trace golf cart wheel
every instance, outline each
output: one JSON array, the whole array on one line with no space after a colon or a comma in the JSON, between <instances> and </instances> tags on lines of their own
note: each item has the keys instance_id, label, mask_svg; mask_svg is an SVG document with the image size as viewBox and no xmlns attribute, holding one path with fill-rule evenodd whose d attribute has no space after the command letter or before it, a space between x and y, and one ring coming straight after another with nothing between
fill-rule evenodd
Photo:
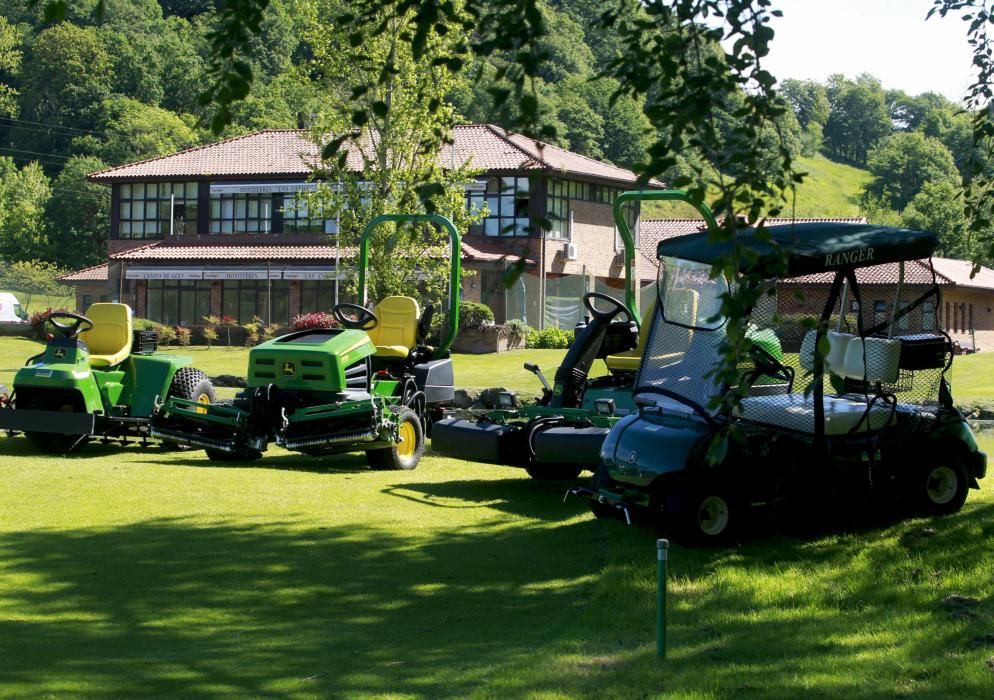
<instances>
[{"instance_id":1,"label":"golf cart wheel","mask_svg":"<svg viewBox=\"0 0 994 700\"><path fill-rule=\"evenodd\" d=\"M699 490L690 494L689 509L679 516L679 533L692 543L706 546L723 544L729 541L739 525L740 514L736 502L727 494L719 491Z\"/></svg>"},{"instance_id":2,"label":"golf cart wheel","mask_svg":"<svg viewBox=\"0 0 994 700\"><path fill-rule=\"evenodd\" d=\"M911 494L916 512L926 516L946 515L959 511L965 502L969 487L967 474L965 468L957 462L941 462L931 464L917 470L913 480Z\"/></svg>"},{"instance_id":3,"label":"golf cart wheel","mask_svg":"<svg viewBox=\"0 0 994 700\"><path fill-rule=\"evenodd\" d=\"M569 464L540 464L532 463L526 467L526 472L533 478L539 480L572 480L577 478L582 471L582 467Z\"/></svg>"},{"instance_id":4,"label":"golf cart wheel","mask_svg":"<svg viewBox=\"0 0 994 700\"><path fill-rule=\"evenodd\" d=\"M167 396L185 399L205 404L215 403L216 398L214 388L209 378L203 371L190 367L184 367L177 370L171 383Z\"/></svg>"},{"instance_id":5,"label":"golf cart wheel","mask_svg":"<svg viewBox=\"0 0 994 700\"><path fill-rule=\"evenodd\" d=\"M396 445L384 449L370 450L366 452L367 462L372 469L411 470L417 466L423 454L425 445L424 436L421 420L416 412L406 407L398 407L395 411L399 425L398 430L400 440Z\"/></svg>"}]
</instances>

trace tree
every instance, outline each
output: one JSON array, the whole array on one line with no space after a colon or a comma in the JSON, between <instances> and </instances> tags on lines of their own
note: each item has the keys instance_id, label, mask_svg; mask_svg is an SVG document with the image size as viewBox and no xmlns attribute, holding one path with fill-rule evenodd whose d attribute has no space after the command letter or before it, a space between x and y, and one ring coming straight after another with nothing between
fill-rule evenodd
<instances>
[{"instance_id":1,"label":"tree","mask_svg":"<svg viewBox=\"0 0 994 700\"><path fill-rule=\"evenodd\" d=\"M919 132L903 132L892 135L870 154L868 168L874 177L865 187L865 192L880 199L886 206L898 211L903 210L920 191L926 182L958 182L958 173L952 155L946 147L937 139L927 137Z\"/></svg>"},{"instance_id":2,"label":"tree","mask_svg":"<svg viewBox=\"0 0 994 700\"><path fill-rule=\"evenodd\" d=\"M17 102L18 92L8 84L11 78L15 78L18 74L22 59L22 53L20 49L21 39L20 32L8 22L6 18L0 16L0 81L0 116L17 116L19 109Z\"/></svg>"},{"instance_id":3,"label":"tree","mask_svg":"<svg viewBox=\"0 0 994 700\"><path fill-rule=\"evenodd\" d=\"M791 79L785 79L781 84L780 90L783 97L791 106L799 124L802 129L807 128L809 124L814 123L824 126L828 119L830 112L830 106L825 86L814 81Z\"/></svg>"},{"instance_id":4,"label":"tree","mask_svg":"<svg viewBox=\"0 0 994 700\"><path fill-rule=\"evenodd\" d=\"M878 81L870 75L862 74L853 82L840 75L830 76L826 91L830 107L830 113L823 130L826 149L835 157L864 165L869 153L892 129L892 123L888 112L884 93Z\"/></svg>"},{"instance_id":5,"label":"tree","mask_svg":"<svg viewBox=\"0 0 994 700\"><path fill-rule=\"evenodd\" d=\"M335 158L315 174L327 182L342 183L339 193L325 187L307 201L312 210L338 218L342 242L354 246L367 223L378 214L437 211L451 218L462 231L469 223L463 184L472 178L473 172L457 163L443 170L437 156L454 123L455 111L443 102L453 83L453 74L435 61L449 54L450 43L458 39L441 37L431 41L421 59L416 59L399 31L408 18L386 12L382 16L387 32L369 31L358 43L324 26L325 19L344 7L336 0L322 0L308 36L315 55L308 68L325 90L325 112L319 116L318 140L322 144L341 135L357 103L368 109L370 119L362 125L361 135L349 144L349 159ZM445 233L426 226L406 227L379 227L370 246L369 289L373 300L418 289L422 298L439 305L448 291L449 267ZM383 84L370 85L376 75L387 75Z\"/></svg>"},{"instance_id":6,"label":"tree","mask_svg":"<svg viewBox=\"0 0 994 700\"><path fill-rule=\"evenodd\" d=\"M14 262L3 266L3 271L0 275L0 283L4 288L20 292L23 298L23 308L28 308L34 295L68 296L72 294L72 288L61 283L58 278L69 271L48 261L27 259Z\"/></svg>"},{"instance_id":7,"label":"tree","mask_svg":"<svg viewBox=\"0 0 994 700\"><path fill-rule=\"evenodd\" d=\"M920 190L912 199L908 206L902 213L903 225L909 228L932 231L939 236L939 254L948 257L967 259L973 259L977 252L974 242L967 238L962 193L958 185L952 181L925 182Z\"/></svg>"},{"instance_id":8,"label":"tree","mask_svg":"<svg viewBox=\"0 0 994 700\"><path fill-rule=\"evenodd\" d=\"M11 261L34 259L47 252L44 215L51 191L48 179L38 163L29 163L19 171L10 158L0 158L0 259Z\"/></svg>"},{"instance_id":9,"label":"tree","mask_svg":"<svg viewBox=\"0 0 994 700\"><path fill-rule=\"evenodd\" d=\"M183 119L167 110L144 104L131 98L117 97L103 101L98 107L101 116L97 121L105 135L103 139L89 135L74 139L73 146L110 164L119 164L170 153L194 145L198 142L197 134Z\"/></svg>"},{"instance_id":10,"label":"tree","mask_svg":"<svg viewBox=\"0 0 994 700\"><path fill-rule=\"evenodd\" d=\"M53 183L53 192L46 211L46 217L50 233L48 239L52 252L51 259L63 266L77 269L107 260L107 239L110 228L110 196L106 187L87 181L86 174L104 169L106 164L97 158L90 156L74 156L67 163Z\"/></svg>"}]
</instances>

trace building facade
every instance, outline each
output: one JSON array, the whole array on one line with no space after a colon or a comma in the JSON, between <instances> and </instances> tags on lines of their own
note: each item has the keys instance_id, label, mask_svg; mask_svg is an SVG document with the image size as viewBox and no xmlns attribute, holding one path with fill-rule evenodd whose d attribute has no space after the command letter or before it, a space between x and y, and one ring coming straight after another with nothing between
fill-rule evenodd
<instances>
[{"instance_id":1,"label":"building facade","mask_svg":"<svg viewBox=\"0 0 994 700\"><path fill-rule=\"evenodd\" d=\"M64 277L77 288L77 306L83 310L94 301L118 299L132 305L137 315L172 325L198 326L205 315L230 316L244 323L254 316L285 325L295 314L329 309L338 301L348 301L346 281L352 276L356 251L337 242L337 222L311 216L299 195L317 187L311 180L320 148L301 130L268 130L90 174L89 180L109 186L113 197L108 262ZM535 328L550 325L572 327L581 316L579 299L586 290L608 291L621 298L625 265L611 211L615 196L635 185L634 173L486 124L455 127L452 143L442 147L440 163L473 168L481 174L465 188L468 208L486 206L487 216L463 234L463 267L477 272L463 284L463 298L489 304L499 323L517 317ZM505 269L523 258L525 272L507 289ZM634 276L654 277L654 269L639 270L642 260L636 259ZM534 230L537 219L551 222L550 230ZM349 165L358 172L362 161L349 154ZM640 212L634 207L627 215L634 226Z\"/></svg>"}]
</instances>

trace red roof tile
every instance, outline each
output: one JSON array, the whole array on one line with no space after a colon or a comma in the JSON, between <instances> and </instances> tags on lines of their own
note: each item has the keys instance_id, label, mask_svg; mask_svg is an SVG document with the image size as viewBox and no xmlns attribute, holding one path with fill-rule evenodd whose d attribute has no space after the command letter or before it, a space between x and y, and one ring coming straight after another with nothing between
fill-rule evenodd
<instances>
[{"instance_id":1,"label":"red roof tile","mask_svg":"<svg viewBox=\"0 0 994 700\"><path fill-rule=\"evenodd\" d=\"M59 277L58 280L66 282L95 281L107 281L109 277L109 264L103 263L97 265L78 270Z\"/></svg>"},{"instance_id":2,"label":"red roof tile","mask_svg":"<svg viewBox=\"0 0 994 700\"><path fill-rule=\"evenodd\" d=\"M937 257L933 257L932 261L937 273L955 286L960 287L994 290L994 269L981 266L976 275L971 277L973 266L971 262L960 260Z\"/></svg>"},{"instance_id":3,"label":"red roof tile","mask_svg":"<svg viewBox=\"0 0 994 700\"><path fill-rule=\"evenodd\" d=\"M464 238L461 246L464 259L472 261L487 262L494 262L502 260L514 261L528 253L527 249L519 250L513 245L508 245L504 242L475 238L468 240ZM535 265L536 261L529 257L525 257L526 263L530 265Z\"/></svg>"},{"instance_id":4,"label":"red roof tile","mask_svg":"<svg viewBox=\"0 0 994 700\"><path fill-rule=\"evenodd\" d=\"M184 150L172 154L111 168L91 174L88 179L97 182L131 181L152 178L229 177L309 177L319 158L319 150L306 130L266 130ZM631 171L605 163L486 124L458 125L453 129L453 144L444 144L438 157L442 166L467 165L489 171L511 171L539 169L633 185L637 177ZM356 172L362 169L362 142L349 148L349 168ZM653 180L654 188L663 184Z\"/></svg>"}]
</instances>

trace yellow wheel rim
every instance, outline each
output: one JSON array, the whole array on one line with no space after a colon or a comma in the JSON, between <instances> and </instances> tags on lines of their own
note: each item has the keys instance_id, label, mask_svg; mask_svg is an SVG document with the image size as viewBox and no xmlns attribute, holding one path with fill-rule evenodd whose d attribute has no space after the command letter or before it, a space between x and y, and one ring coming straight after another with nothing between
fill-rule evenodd
<instances>
[{"instance_id":1,"label":"yellow wheel rim","mask_svg":"<svg viewBox=\"0 0 994 700\"><path fill-rule=\"evenodd\" d=\"M396 448L398 456L404 459L412 458L416 450L416 430L410 422L406 421L399 426L399 435L400 441Z\"/></svg>"},{"instance_id":2,"label":"yellow wheel rim","mask_svg":"<svg viewBox=\"0 0 994 700\"><path fill-rule=\"evenodd\" d=\"M198 404L205 405L210 405L210 397L205 393L198 396L196 400ZM197 414L206 414L208 409L204 408L197 408L196 411Z\"/></svg>"}]
</instances>

